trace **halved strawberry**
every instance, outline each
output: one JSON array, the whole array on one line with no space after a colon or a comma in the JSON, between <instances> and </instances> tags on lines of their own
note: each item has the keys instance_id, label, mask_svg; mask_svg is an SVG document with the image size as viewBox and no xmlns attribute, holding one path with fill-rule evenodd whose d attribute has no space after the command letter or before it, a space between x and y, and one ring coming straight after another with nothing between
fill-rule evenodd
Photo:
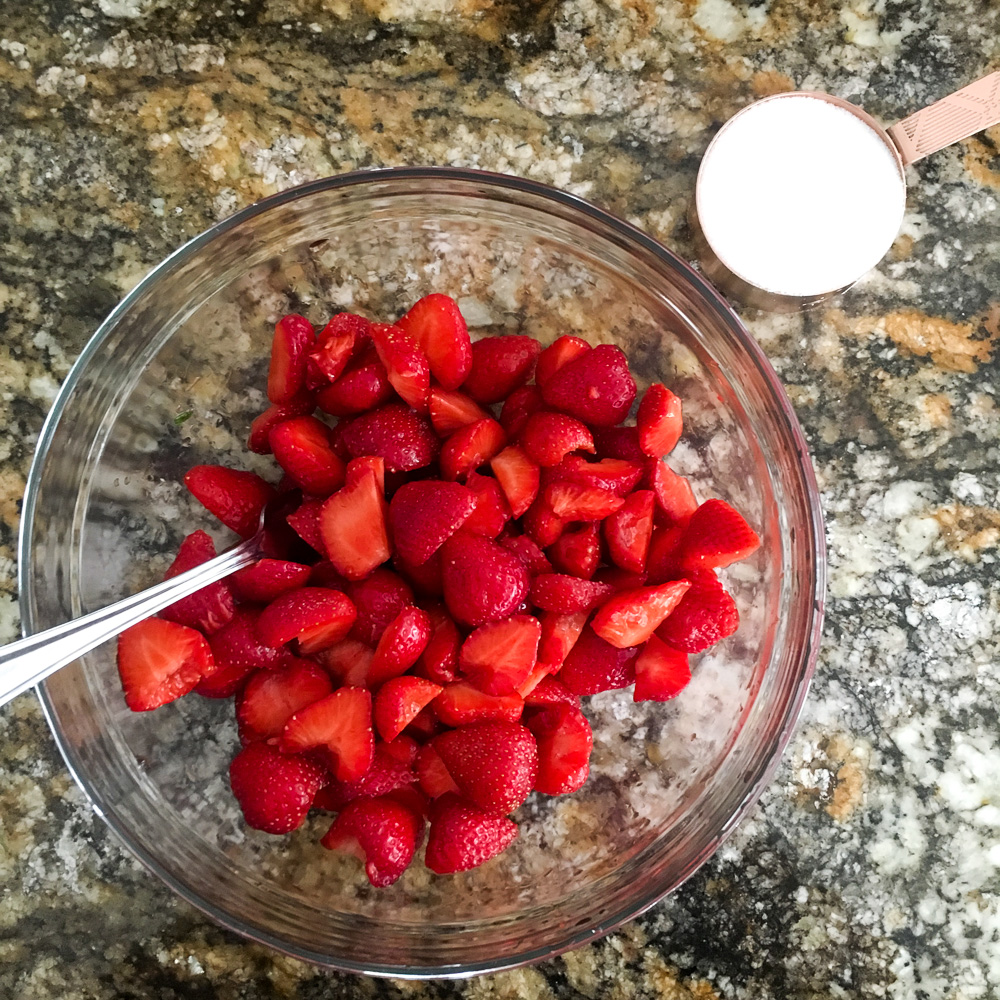
<instances>
[{"instance_id":1,"label":"halved strawberry","mask_svg":"<svg viewBox=\"0 0 1000 1000\"><path fill-rule=\"evenodd\" d=\"M379 735L386 741L394 740L425 706L429 704L442 690L441 686L431 681L416 676L399 676L386 681L381 687L374 698L374 722Z\"/></svg>"},{"instance_id":2,"label":"halved strawberry","mask_svg":"<svg viewBox=\"0 0 1000 1000\"><path fill-rule=\"evenodd\" d=\"M669 453L673 449L680 437L683 429L681 400L662 384L654 383L647 389L637 411L637 426L641 450L647 455L659 458Z\"/></svg>"},{"instance_id":3,"label":"halved strawberry","mask_svg":"<svg viewBox=\"0 0 1000 1000\"><path fill-rule=\"evenodd\" d=\"M559 703L564 703L580 707L580 697L572 692L555 677L547 675L542 678L525 697L525 707L542 707Z\"/></svg>"},{"instance_id":4,"label":"halved strawberry","mask_svg":"<svg viewBox=\"0 0 1000 1000\"><path fill-rule=\"evenodd\" d=\"M374 689L386 681L404 673L416 663L429 641L432 633L431 620L427 612L414 606L403 610L388 626L379 641L367 676L367 686Z\"/></svg>"},{"instance_id":5,"label":"halved strawberry","mask_svg":"<svg viewBox=\"0 0 1000 1000\"><path fill-rule=\"evenodd\" d=\"M351 459L348 463L345 474L345 483L352 483L358 481L368 472L374 474L377 492L383 496L386 491L386 475L384 459L380 456L360 456Z\"/></svg>"},{"instance_id":6,"label":"halved strawberry","mask_svg":"<svg viewBox=\"0 0 1000 1000\"><path fill-rule=\"evenodd\" d=\"M512 515L499 483L491 477L474 471L469 473L465 483L466 487L474 493L476 500L474 510L463 523L460 529L462 533L476 535L491 539L496 538L503 530Z\"/></svg>"},{"instance_id":7,"label":"halved strawberry","mask_svg":"<svg viewBox=\"0 0 1000 1000\"><path fill-rule=\"evenodd\" d=\"M434 714L445 724L452 727L458 727L481 721L498 720L519 721L524 705L522 696L517 691L499 695L488 694L469 681L461 680L446 684L432 703Z\"/></svg>"},{"instance_id":8,"label":"halved strawberry","mask_svg":"<svg viewBox=\"0 0 1000 1000\"><path fill-rule=\"evenodd\" d=\"M538 655L538 665L547 667L549 672L556 673L581 635L587 622L588 612L560 613L546 610L541 616L541 636Z\"/></svg>"},{"instance_id":9,"label":"halved strawberry","mask_svg":"<svg viewBox=\"0 0 1000 1000\"><path fill-rule=\"evenodd\" d=\"M247 826L276 835L289 833L301 825L313 803L316 794L327 777L326 769L310 758L283 754L267 744L255 743L243 748L231 762L229 770L230 786L240 806Z\"/></svg>"},{"instance_id":10,"label":"halved strawberry","mask_svg":"<svg viewBox=\"0 0 1000 1000\"><path fill-rule=\"evenodd\" d=\"M477 494L461 484L434 480L423 480L402 485L396 492L389 505L389 525L396 550L406 562L416 565L424 563L450 537L460 528L476 508Z\"/></svg>"},{"instance_id":11,"label":"halved strawberry","mask_svg":"<svg viewBox=\"0 0 1000 1000\"><path fill-rule=\"evenodd\" d=\"M627 358L619 348L604 344L578 355L558 369L542 386L542 396L547 405L576 417L588 425L599 426L614 426L626 417L636 394L636 385L628 366Z\"/></svg>"},{"instance_id":12,"label":"halved strawberry","mask_svg":"<svg viewBox=\"0 0 1000 1000\"><path fill-rule=\"evenodd\" d=\"M531 600L537 607L560 614L571 614L593 610L610 597L614 591L609 585L564 574L540 574L532 580L530 590Z\"/></svg>"},{"instance_id":13,"label":"halved strawberry","mask_svg":"<svg viewBox=\"0 0 1000 1000\"><path fill-rule=\"evenodd\" d=\"M410 336L427 357L431 373L445 390L454 390L464 382L472 366L472 347L466 323L456 302L448 296L440 293L433 293L418 300L396 324Z\"/></svg>"},{"instance_id":14,"label":"halved strawberry","mask_svg":"<svg viewBox=\"0 0 1000 1000\"><path fill-rule=\"evenodd\" d=\"M211 675L215 666L210 647L204 636L193 628L162 619L148 618L122 632L118 638L117 663L126 703L132 711L149 711L174 700L191 691L200 680Z\"/></svg>"},{"instance_id":15,"label":"halved strawberry","mask_svg":"<svg viewBox=\"0 0 1000 1000\"><path fill-rule=\"evenodd\" d=\"M722 500L713 498L700 505L691 517L681 539L678 557L685 569L713 569L725 567L748 556L759 547L761 541L739 512Z\"/></svg>"},{"instance_id":16,"label":"halved strawberry","mask_svg":"<svg viewBox=\"0 0 1000 1000\"><path fill-rule=\"evenodd\" d=\"M513 517L519 518L527 511L538 494L540 478L539 465L520 447L512 445L504 449L492 458L490 465L510 507Z\"/></svg>"},{"instance_id":17,"label":"halved strawberry","mask_svg":"<svg viewBox=\"0 0 1000 1000\"><path fill-rule=\"evenodd\" d=\"M529 673L525 680L518 687L516 693L523 699L527 699L543 679L549 678L549 664L536 663Z\"/></svg>"},{"instance_id":18,"label":"halved strawberry","mask_svg":"<svg viewBox=\"0 0 1000 1000\"><path fill-rule=\"evenodd\" d=\"M564 702L558 702L527 713L526 724L535 737L538 749L538 770L534 786L535 790L547 795L561 795L577 791L585 782L589 773L589 761L593 743L591 725L577 706Z\"/></svg>"},{"instance_id":19,"label":"halved strawberry","mask_svg":"<svg viewBox=\"0 0 1000 1000\"><path fill-rule=\"evenodd\" d=\"M357 619L350 635L374 647L390 622L405 608L414 605L413 591L400 576L385 568L377 568L367 578L349 583L346 591L357 608Z\"/></svg>"},{"instance_id":20,"label":"halved strawberry","mask_svg":"<svg viewBox=\"0 0 1000 1000\"><path fill-rule=\"evenodd\" d=\"M428 420L401 403L392 403L379 408L367 411L349 422L343 432L343 441L353 457L378 455L384 459L386 472L410 471L429 465L438 454L439 441Z\"/></svg>"},{"instance_id":21,"label":"halved strawberry","mask_svg":"<svg viewBox=\"0 0 1000 1000\"><path fill-rule=\"evenodd\" d=\"M647 476L651 488L655 494L658 506L669 524L686 524L697 509L698 505L689 481L685 478L675 473L665 461L661 460L650 461L650 466Z\"/></svg>"},{"instance_id":22,"label":"halved strawberry","mask_svg":"<svg viewBox=\"0 0 1000 1000\"><path fill-rule=\"evenodd\" d=\"M346 417L366 412L389 402L395 395L385 367L379 359L375 350L371 348L351 360L343 373L334 383L319 390L316 395L316 404L325 412L338 417Z\"/></svg>"},{"instance_id":23,"label":"halved strawberry","mask_svg":"<svg viewBox=\"0 0 1000 1000\"><path fill-rule=\"evenodd\" d=\"M546 487L543 494L545 501L555 516L567 521L579 520L586 521L597 521L613 513L623 505L624 499L608 491L596 488L568 482L555 482Z\"/></svg>"},{"instance_id":24,"label":"halved strawberry","mask_svg":"<svg viewBox=\"0 0 1000 1000\"><path fill-rule=\"evenodd\" d=\"M595 632L608 642L619 648L639 646L646 641L679 604L690 586L690 580L678 580L654 586L616 593L598 611L591 624Z\"/></svg>"},{"instance_id":25,"label":"halved strawberry","mask_svg":"<svg viewBox=\"0 0 1000 1000\"><path fill-rule=\"evenodd\" d=\"M618 460L624 460L641 467L648 458L640 447L637 427L631 426L592 428L597 455L602 459L608 458Z\"/></svg>"},{"instance_id":26,"label":"halved strawberry","mask_svg":"<svg viewBox=\"0 0 1000 1000\"><path fill-rule=\"evenodd\" d=\"M161 610L159 617L195 628L206 634L211 634L226 625L234 616L235 606L232 591L226 581L217 581ZM216 553L214 542L208 534L199 530L187 536L182 542L174 560L163 578L169 579L198 566L215 557Z\"/></svg>"},{"instance_id":27,"label":"halved strawberry","mask_svg":"<svg viewBox=\"0 0 1000 1000\"><path fill-rule=\"evenodd\" d=\"M650 700L661 702L669 700L679 694L688 683L691 677L688 654L666 645L654 634L646 643L635 664L636 677L633 698L635 702Z\"/></svg>"},{"instance_id":28,"label":"halved strawberry","mask_svg":"<svg viewBox=\"0 0 1000 1000\"><path fill-rule=\"evenodd\" d=\"M266 645L276 647L297 639L300 652L306 655L328 647L346 637L356 619L356 609L350 599L340 591L309 587L305 587L279 596L263 610L256 624L257 637Z\"/></svg>"},{"instance_id":29,"label":"halved strawberry","mask_svg":"<svg viewBox=\"0 0 1000 1000\"><path fill-rule=\"evenodd\" d=\"M458 663L458 653L462 639L457 627L454 622L444 609L439 607L428 607L427 612L431 625L431 636L420 657L416 669L421 675L439 684L447 684L455 679Z\"/></svg>"},{"instance_id":30,"label":"halved strawberry","mask_svg":"<svg viewBox=\"0 0 1000 1000\"><path fill-rule=\"evenodd\" d=\"M259 454L270 454L272 449L269 438L271 430L277 425L289 419L312 414L316 406L315 399L311 393L303 392L288 404L282 405L273 404L266 410L255 418L251 424L247 445L249 450Z\"/></svg>"},{"instance_id":31,"label":"halved strawberry","mask_svg":"<svg viewBox=\"0 0 1000 1000\"><path fill-rule=\"evenodd\" d=\"M553 567L542 550L528 535L513 535L505 532L500 535L497 540L504 548L513 553L520 559L530 574L534 575L553 572Z\"/></svg>"},{"instance_id":32,"label":"halved strawberry","mask_svg":"<svg viewBox=\"0 0 1000 1000\"><path fill-rule=\"evenodd\" d=\"M349 580L360 580L391 556L391 547L386 524L386 505L383 495L379 491L374 471L368 470L355 481L344 486L325 501L320 513L320 525L324 546L329 559L340 573Z\"/></svg>"},{"instance_id":33,"label":"halved strawberry","mask_svg":"<svg viewBox=\"0 0 1000 1000\"><path fill-rule=\"evenodd\" d=\"M347 638L332 646L315 654L315 657L337 684L343 686L363 687L367 685L371 665L374 654L373 648L357 639Z\"/></svg>"},{"instance_id":34,"label":"halved strawberry","mask_svg":"<svg viewBox=\"0 0 1000 1000\"><path fill-rule=\"evenodd\" d=\"M309 358L310 365L322 377L323 381L331 383L338 379L355 353L358 337L368 338L371 324L367 319L348 313L339 313L332 318L318 335L316 345L310 353Z\"/></svg>"},{"instance_id":35,"label":"halved strawberry","mask_svg":"<svg viewBox=\"0 0 1000 1000\"><path fill-rule=\"evenodd\" d=\"M515 439L525 425L529 417L544 406L539 388L533 385L526 385L516 389L504 400L499 417L499 421L510 439Z\"/></svg>"},{"instance_id":36,"label":"halved strawberry","mask_svg":"<svg viewBox=\"0 0 1000 1000\"><path fill-rule=\"evenodd\" d=\"M560 337L549 346L542 351L538 358L535 375L536 384L541 387L545 385L557 371L570 361L591 349L591 345L581 338L569 335L565 335Z\"/></svg>"},{"instance_id":37,"label":"halved strawberry","mask_svg":"<svg viewBox=\"0 0 1000 1000\"><path fill-rule=\"evenodd\" d=\"M560 480L607 491L623 499L632 492L643 477L645 465L621 459L603 458L595 463L580 455L568 455L544 480L544 484Z\"/></svg>"},{"instance_id":38,"label":"halved strawberry","mask_svg":"<svg viewBox=\"0 0 1000 1000\"><path fill-rule=\"evenodd\" d=\"M628 687L634 682L635 674L634 664L639 652L638 648L619 649L606 642L590 628L586 628L568 655L557 675L560 682L572 692L579 695L590 695L604 691Z\"/></svg>"},{"instance_id":39,"label":"halved strawberry","mask_svg":"<svg viewBox=\"0 0 1000 1000\"><path fill-rule=\"evenodd\" d=\"M518 836L518 828L515 822L505 817L491 815L466 803L454 795L442 798L433 806L425 858L426 866L438 874L450 874L478 867L503 852Z\"/></svg>"},{"instance_id":40,"label":"halved strawberry","mask_svg":"<svg viewBox=\"0 0 1000 1000\"><path fill-rule=\"evenodd\" d=\"M380 361L385 367L390 384L404 401L420 413L426 413L428 409L430 386L430 367L426 356L411 336L399 327L381 323L372 323L370 334Z\"/></svg>"},{"instance_id":41,"label":"halved strawberry","mask_svg":"<svg viewBox=\"0 0 1000 1000\"><path fill-rule=\"evenodd\" d=\"M296 510L286 516L286 522L304 542L319 554L324 550L320 525L320 513L324 500L316 497L304 497Z\"/></svg>"},{"instance_id":42,"label":"halved strawberry","mask_svg":"<svg viewBox=\"0 0 1000 1000\"><path fill-rule=\"evenodd\" d=\"M312 572L311 567L291 561L265 558L252 565L233 574L230 578L233 588L241 600L262 603L268 603L282 594L305 585L309 580Z\"/></svg>"},{"instance_id":43,"label":"halved strawberry","mask_svg":"<svg viewBox=\"0 0 1000 1000\"><path fill-rule=\"evenodd\" d=\"M427 706L415 717L407 727L404 734L421 745L426 743L440 732L444 731L445 727L434 712L432 706Z\"/></svg>"},{"instance_id":44,"label":"halved strawberry","mask_svg":"<svg viewBox=\"0 0 1000 1000\"><path fill-rule=\"evenodd\" d=\"M678 558L679 547L687 524L682 522L668 527L655 527L651 539L647 561L647 582L653 584L681 578L685 575Z\"/></svg>"},{"instance_id":45,"label":"halved strawberry","mask_svg":"<svg viewBox=\"0 0 1000 1000\"><path fill-rule=\"evenodd\" d=\"M688 574L691 586L678 606L656 631L657 636L670 646L688 653L700 652L735 632L739 623L739 613L732 598L725 590L712 570L691 570Z\"/></svg>"},{"instance_id":46,"label":"halved strawberry","mask_svg":"<svg viewBox=\"0 0 1000 1000\"><path fill-rule=\"evenodd\" d=\"M260 671L252 675L246 685L237 697L235 708L240 737L244 743L266 740L279 736L289 718L296 712L329 694L332 688L328 675L315 663L298 659L279 670Z\"/></svg>"},{"instance_id":47,"label":"halved strawberry","mask_svg":"<svg viewBox=\"0 0 1000 1000\"><path fill-rule=\"evenodd\" d=\"M276 324L272 344L267 386L268 397L271 402L280 405L288 403L304 388L307 356L315 344L315 334L312 324L303 317L293 314L282 317Z\"/></svg>"},{"instance_id":48,"label":"halved strawberry","mask_svg":"<svg viewBox=\"0 0 1000 1000\"><path fill-rule=\"evenodd\" d=\"M506 435L501 425L493 418L486 418L456 431L446 440L441 449L440 464L442 477L447 480L456 480L465 476L487 462L503 449L506 443Z\"/></svg>"},{"instance_id":49,"label":"halved strawberry","mask_svg":"<svg viewBox=\"0 0 1000 1000\"><path fill-rule=\"evenodd\" d=\"M592 578L599 564L601 556L600 530L596 523L586 523L575 529L566 530L547 551L555 571L588 580Z\"/></svg>"},{"instance_id":50,"label":"halved strawberry","mask_svg":"<svg viewBox=\"0 0 1000 1000\"><path fill-rule=\"evenodd\" d=\"M529 581L527 572L518 558L490 539L459 533L448 540L442 550L442 562L445 603L453 618L459 623L473 627L508 617L515 611L527 594Z\"/></svg>"},{"instance_id":51,"label":"halved strawberry","mask_svg":"<svg viewBox=\"0 0 1000 1000\"><path fill-rule=\"evenodd\" d=\"M440 756L435 749L432 741L421 746L415 764L415 770L421 790L430 798L434 799L448 793L457 793L459 789Z\"/></svg>"},{"instance_id":52,"label":"halved strawberry","mask_svg":"<svg viewBox=\"0 0 1000 1000\"><path fill-rule=\"evenodd\" d=\"M364 688L344 686L296 712L286 723L279 742L279 749L285 753L298 753L317 747L324 747L331 757L331 770L338 781L358 781L371 766L374 752L374 738L372 728L372 695Z\"/></svg>"},{"instance_id":53,"label":"halved strawberry","mask_svg":"<svg viewBox=\"0 0 1000 1000\"><path fill-rule=\"evenodd\" d=\"M531 615L517 615L506 620L487 624L475 629L464 642L459 653L459 665L470 680L488 694L501 695L513 692L527 677L536 662L541 629L538 619Z\"/></svg>"},{"instance_id":54,"label":"halved strawberry","mask_svg":"<svg viewBox=\"0 0 1000 1000\"><path fill-rule=\"evenodd\" d=\"M406 735L400 735L390 743L376 742L371 766L357 782L342 782L332 778L316 797L314 807L335 811L343 809L348 803L360 798L374 798L394 793L402 789L412 788L418 780L414 768L420 746Z\"/></svg>"},{"instance_id":55,"label":"halved strawberry","mask_svg":"<svg viewBox=\"0 0 1000 1000\"><path fill-rule=\"evenodd\" d=\"M603 566L598 569L594 576L594 580L609 586L616 592L635 590L647 585L648 581L652 586L652 582L647 580L647 573L635 573L616 566ZM658 583L666 581L654 581Z\"/></svg>"},{"instance_id":56,"label":"halved strawberry","mask_svg":"<svg viewBox=\"0 0 1000 1000\"><path fill-rule=\"evenodd\" d=\"M469 397L457 391L447 391L437 386L432 386L429 397L429 415L435 430L441 437L446 437L456 430L470 425L480 420L489 418L490 414Z\"/></svg>"},{"instance_id":57,"label":"halved strawberry","mask_svg":"<svg viewBox=\"0 0 1000 1000\"><path fill-rule=\"evenodd\" d=\"M641 573L645 571L648 551L652 535L654 520L655 494L649 490L639 490L628 496L621 508L604 520L602 527L611 560L618 566L630 572Z\"/></svg>"},{"instance_id":58,"label":"halved strawberry","mask_svg":"<svg viewBox=\"0 0 1000 1000\"><path fill-rule=\"evenodd\" d=\"M521 445L526 453L537 465L545 467L557 466L569 452L580 450L591 452L595 451L592 435L584 423L565 414L542 410L530 416L520 434Z\"/></svg>"},{"instance_id":59,"label":"halved strawberry","mask_svg":"<svg viewBox=\"0 0 1000 1000\"><path fill-rule=\"evenodd\" d=\"M225 525L244 538L250 538L258 529L262 512L267 503L275 496L274 488L254 473L236 470L216 465L198 465L189 470L184 477L185 485L195 498Z\"/></svg>"},{"instance_id":60,"label":"halved strawberry","mask_svg":"<svg viewBox=\"0 0 1000 1000\"><path fill-rule=\"evenodd\" d=\"M510 395L512 391L529 381L533 373L536 360L541 350L540 344L533 337L517 335L485 337L472 345L472 362L470 371L463 384L463 391L481 404L497 403Z\"/></svg>"},{"instance_id":61,"label":"halved strawberry","mask_svg":"<svg viewBox=\"0 0 1000 1000\"><path fill-rule=\"evenodd\" d=\"M418 565L408 562L397 553L393 557L392 564L404 580L421 596L432 598L441 598L443 594L443 584L441 564L441 553L440 548L426 561Z\"/></svg>"},{"instance_id":62,"label":"halved strawberry","mask_svg":"<svg viewBox=\"0 0 1000 1000\"><path fill-rule=\"evenodd\" d=\"M557 541L568 523L567 519L556 516L544 496L539 495L524 514L522 521L522 526L526 534L530 536L541 548L546 549Z\"/></svg>"}]
</instances>

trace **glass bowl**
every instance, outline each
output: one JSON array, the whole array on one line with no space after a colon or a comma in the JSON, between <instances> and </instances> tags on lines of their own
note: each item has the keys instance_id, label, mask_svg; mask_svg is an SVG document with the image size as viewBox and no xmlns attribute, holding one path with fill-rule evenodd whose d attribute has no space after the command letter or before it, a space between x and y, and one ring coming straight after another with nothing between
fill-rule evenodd
<instances>
[{"instance_id":1,"label":"glass bowl","mask_svg":"<svg viewBox=\"0 0 1000 1000\"><path fill-rule=\"evenodd\" d=\"M469 873L437 878L418 862L390 889L371 889L355 859L325 851L316 843L330 819L318 814L287 838L246 830L228 788L226 766L238 743L231 704L190 696L151 713L131 714L122 699L111 642L64 669L41 687L42 704L67 764L95 808L137 857L181 896L227 928L318 965L373 974L420 978L466 976L541 960L589 941L642 912L693 874L748 811L773 773L806 694L820 635L824 580L822 520L810 460L795 416L772 368L731 309L693 269L646 235L579 199L528 181L467 170L414 168L348 174L285 191L220 223L169 257L130 293L95 334L67 379L42 434L26 492L21 543L21 611L28 632L54 625L158 580L183 535L213 520L186 494L180 478L191 465L215 461L275 473L273 464L244 450L249 421L267 404L262 394L273 321L294 310L320 322L341 308L392 318L423 294L443 290L458 299L474 335L525 332L547 342L565 333L623 347L641 385L662 380L684 398L686 436L670 458L676 470L691 477L701 500L713 494L734 503L757 529L763 542L754 557L723 572L743 617L737 634L696 659L693 682L674 702L633 704L628 690L588 698L596 738L591 777L580 793L558 798L532 796L517 814L522 835L502 856Z\"/></svg>"}]
</instances>

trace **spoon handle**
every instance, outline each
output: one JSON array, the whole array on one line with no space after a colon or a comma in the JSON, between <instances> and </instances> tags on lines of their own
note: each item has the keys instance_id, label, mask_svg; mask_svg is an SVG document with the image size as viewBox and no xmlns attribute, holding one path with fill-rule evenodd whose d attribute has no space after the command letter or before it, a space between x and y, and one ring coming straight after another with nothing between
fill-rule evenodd
<instances>
[{"instance_id":1,"label":"spoon handle","mask_svg":"<svg viewBox=\"0 0 1000 1000\"><path fill-rule=\"evenodd\" d=\"M133 625L182 598L256 561L260 556L260 538L255 536L197 567L99 610L9 644L0 648L0 706L41 681L63 666Z\"/></svg>"},{"instance_id":2,"label":"spoon handle","mask_svg":"<svg viewBox=\"0 0 1000 1000\"><path fill-rule=\"evenodd\" d=\"M889 135L900 152L904 166L1000 122L1000 70L986 76L903 119L888 129Z\"/></svg>"}]
</instances>

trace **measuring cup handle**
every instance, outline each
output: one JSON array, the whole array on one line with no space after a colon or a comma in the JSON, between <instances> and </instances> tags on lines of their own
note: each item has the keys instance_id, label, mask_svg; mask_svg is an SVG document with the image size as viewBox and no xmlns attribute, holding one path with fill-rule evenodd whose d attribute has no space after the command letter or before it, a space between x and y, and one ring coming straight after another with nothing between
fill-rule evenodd
<instances>
[{"instance_id":1,"label":"measuring cup handle","mask_svg":"<svg viewBox=\"0 0 1000 1000\"><path fill-rule=\"evenodd\" d=\"M1000 122L1000 71L996 71L913 114L890 127L887 131L900 153L905 166L973 134Z\"/></svg>"}]
</instances>

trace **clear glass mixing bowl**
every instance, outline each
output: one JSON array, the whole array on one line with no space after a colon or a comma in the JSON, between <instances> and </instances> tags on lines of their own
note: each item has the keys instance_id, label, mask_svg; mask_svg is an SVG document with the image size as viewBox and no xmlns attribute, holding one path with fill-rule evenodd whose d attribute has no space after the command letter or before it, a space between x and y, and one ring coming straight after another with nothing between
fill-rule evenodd
<instances>
[{"instance_id":1,"label":"clear glass mixing bowl","mask_svg":"<svg viewBox=\"0 0 1000 1000\"><path fill-rule=\"evenodd\" d=\"M465 976L539 960L584 943L637 915L685 880L712 854L757 798L776 766L805 696L818 646L825 579L822 523L810 460L791 406L764 355L723 300L695 271L643 233L576 198L527 181L466 170L412 168L349 174L286 191L221 222L171 256L134 289L100 328L72 370L45 425L27 487L21 543L21 610L29 633L62 622L157 580L184 534L211 521L179 483L192 464L218 461L273 471L268 461L243 449L250 419L266 405L261 391L274 319L292 309L320 322L340 308L391 318L431 290L457 297L474 334L524 332L548 342L565 332L622 346L641 382L664 381L684 398L686 435L671 463L693 479L702 498L716 494L740 507L764 543L753 558L725 572L743 617L739 633L698 659L692 684L674 703L633 705L628 690L588 699L596 736L592 775L579 794L561 798L533 796L519 812L522 836L503 856L468 874L435 878L418 862L390 889L372 890L355 860L324 851L316 842L329 820L318 816L290 837L277 838L245 829L227 786L226 765L238 742L230 703L188 697L153 713L131 714L123 703L111 643L63 670L41 688L42 703L68 766L103 818L152 872L214 920L244 935L320 965L397 977Z\"/></svg>"}]
</instances>

